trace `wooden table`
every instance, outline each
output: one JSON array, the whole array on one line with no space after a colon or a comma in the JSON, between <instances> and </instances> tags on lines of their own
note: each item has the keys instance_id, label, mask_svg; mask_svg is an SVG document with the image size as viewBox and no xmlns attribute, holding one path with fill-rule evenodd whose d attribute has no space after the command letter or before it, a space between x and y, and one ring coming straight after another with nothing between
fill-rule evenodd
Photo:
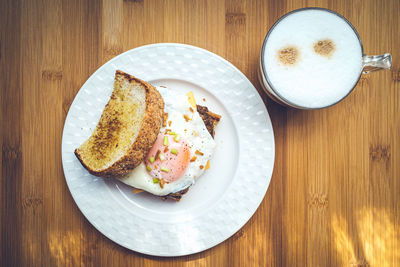
<instances>
[{"instance_id":1,"label":"wooden table","mask_svg":"<svg viewBox=\"0 0 400 267\"><path fill-rule=\"evenodd\" d=\"M400 4L399 0L251 1L230 0L222 1L195 1L109 0L97 1L25 0L9 1L3 0L0 5L1 49L0 59L1 103L1 191L1 261L4 266L238 266L400 266L400 72L399 68L400 48ZM245 74L259 91L266 104L274 126L276 146L276 160L272 180L265 198L255 214L244 227L228 240L209 250L190 256L174 258L151 257L127 250L107 239L86 220L74 202L65 182L61 161L61 139L64 121L70 105L81 86L96 69L108 60L126 50L142 45L158 42L176 42L190 44L207 49L229 60ZM362 77L355 91L345 100L332 108L315 111L301 111L282 107L270 101L262 91L256 75L261 44L266 33L275 20L288 11L307 6L327 7L342 14L357 28L367 54L391 53L393 57L392 70L373 73Z\"/></svg>"}]
</instances>

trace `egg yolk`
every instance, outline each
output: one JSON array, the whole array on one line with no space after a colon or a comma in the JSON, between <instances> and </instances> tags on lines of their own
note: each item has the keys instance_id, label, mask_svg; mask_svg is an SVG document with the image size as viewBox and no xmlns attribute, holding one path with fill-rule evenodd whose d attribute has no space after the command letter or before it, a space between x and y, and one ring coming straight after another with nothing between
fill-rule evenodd
<instances>
[{"instance_id":1,"label":"egg yolk","mask_svg":"<svg viewBox=\"0 0 400 267\"><path fill-rule=\"evenodd\" d=\"M153 146L150 150L145 160L145 163L150 174L152 176L156 178L162 179L166 182L172 182L180 178L185 172L190 160L190 152L189 147L186 141L180 136L176 134L168 134L160 133L157 138Z\"/></svg>"}]
</instances>

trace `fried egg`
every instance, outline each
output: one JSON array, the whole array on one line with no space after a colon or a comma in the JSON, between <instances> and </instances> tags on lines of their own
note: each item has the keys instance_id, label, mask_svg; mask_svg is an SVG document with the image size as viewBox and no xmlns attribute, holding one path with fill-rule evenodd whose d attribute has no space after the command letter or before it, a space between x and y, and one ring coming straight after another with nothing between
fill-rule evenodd
<instances>
[{"instance_id":1,"label":"fried egg","mask_svg":"<svg viewBox=\"0 0 400 267\"><path fill-rule=\"evenodd\" d=\"M216 143L208 131L202 119L197 111L193 99L183 94L179 94L168 88L162 87L157 87L165 102L165 111L168 115L165 126L161 128L158 136L153 146L150 150L144 161L129 174L125 177L119 178L122 182L135 188L143 190L159 196L163 196L180 191L194 184L196 179L202 175L207 168L215 148Z\"/></svg>"}]
</instances>

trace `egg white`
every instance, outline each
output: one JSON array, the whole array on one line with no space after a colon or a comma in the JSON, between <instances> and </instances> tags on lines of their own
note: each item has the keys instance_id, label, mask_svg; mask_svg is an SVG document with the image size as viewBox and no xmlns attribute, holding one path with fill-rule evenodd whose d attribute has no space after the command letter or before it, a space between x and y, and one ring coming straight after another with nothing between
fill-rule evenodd
<instances>
[{"instance_id":1,"label":"egg white","mask_svg":"<svg viewBox=\"0 0 400 267\"><path fill-rule=\"evenodd\" d=\"M179 134L185 139L189 146L190 154L190 158L196 156L195 162L189 162L184 174L178 180L165 184L163 189L158 183L153 183L153 177L147 171L144 163L142 163L129 174L119 179L123 183L159 196L163 196L180 191L194 184L196 179L204 173L207 162L211 158L216 146L216 143L208 131L203 121L197 111L192 108L193 112L190 110L191 106L186 95L178 94L169 88L161 87L157 87L165 102L165 112L168 113L168 121L172 121L171 126L162 127L159 132L164 132L166 128ZM195 154L196 149L204 154L201 156ZM183 115L187 115L192 120L186 121ZM202 164L203 168L199 168Z\"/></svg>"}]
</instances>

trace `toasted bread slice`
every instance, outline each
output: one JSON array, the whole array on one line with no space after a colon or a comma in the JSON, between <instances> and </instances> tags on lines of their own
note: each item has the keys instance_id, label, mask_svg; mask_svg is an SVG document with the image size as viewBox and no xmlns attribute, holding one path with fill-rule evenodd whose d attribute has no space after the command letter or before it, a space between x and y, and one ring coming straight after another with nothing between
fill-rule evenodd
<instances>
[{"instance_id":1,"label":"toasted bread slice","mask_svg":"<svg viewBox=\"0 0 400 267\"><path fill-rule=\"evenodd\" d=\"M104 177L116 177L124 175L128 173L141 163L155 141L161 127L164 113L164 102L158 91L151 85L124 72L117 70L115 75L114 88L109 101L105 107L96 128L88 140L75 150L75 154L85 168L93 175Z\"/></svg>"}]
</instances>

